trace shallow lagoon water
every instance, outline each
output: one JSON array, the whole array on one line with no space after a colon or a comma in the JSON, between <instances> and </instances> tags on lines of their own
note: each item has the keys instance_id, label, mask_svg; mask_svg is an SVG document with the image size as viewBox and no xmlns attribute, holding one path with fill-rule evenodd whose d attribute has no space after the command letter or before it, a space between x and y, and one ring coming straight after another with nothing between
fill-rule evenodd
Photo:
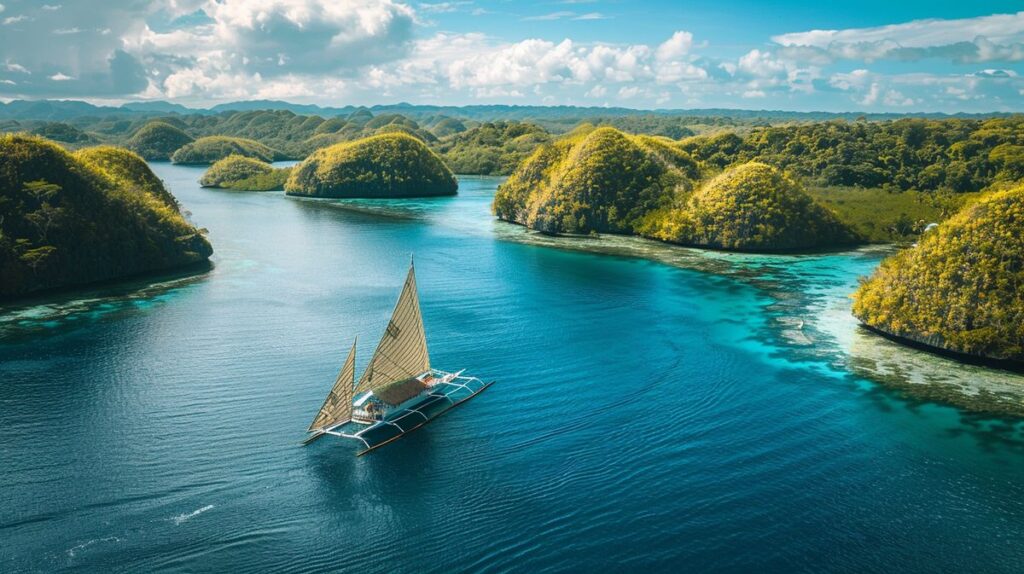
<instances>
[{"instance_id":1,"label":"shallow lagoon water","mask_svg":"<svg viewBox=\"0 0 1024 574\"><path fill-rule=\"evenodd\" d=\"M459 197L407 202L299 200L276 193L244 193L198 189L199 169L157 163L156 169L216 246L215 267L199 277L164 278L156 285L107 286L40 304L5 308L0 318L0 571L324 571L383 572L647 570L869 572L1018 572L1024 569L1024 423L975 413L877 384L880 369L916 364L962 384L1004 384L1011 394L1020 376L966 369L862 334L848 315L848 293L884 254L874 250L800 257L712 254L615 237L572 242L535 235L487 217L493 178L463 178ZM427 427L370 456L355 458L352 443L326 439L298 447L354 336L359 335L358 369L366 364L394 303L411 251L414 255L433 364L498 381L490 390Z\"/></svg>"}]
</instances>

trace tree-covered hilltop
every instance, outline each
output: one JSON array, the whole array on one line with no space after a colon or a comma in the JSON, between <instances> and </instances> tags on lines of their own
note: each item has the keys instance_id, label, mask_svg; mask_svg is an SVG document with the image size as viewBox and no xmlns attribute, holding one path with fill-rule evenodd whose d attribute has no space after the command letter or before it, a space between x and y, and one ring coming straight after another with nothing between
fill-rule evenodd
<instances>
[{"instance_id":1,"label":"tree-covered hilltop","mask_svg":"<svg viewBox=\"0 0 1024 574\"><path fill-rule=\"evenodd\" d=\"M125 146L147 160L154 161L169 161L174 152L186 145L191 143L195 140L180 128L165 121L150 121L138 129L126 142Z\"/></svg>"},{"instance_id":2,"label":"tree-covered hilltop","mask_svg":"<svg viewBox=\"0 0 1024 574\"><path fill-rule=\"evenodd\" d=\"M318 197L351 198L357 197L370 198L415 197L454 195L457 191L457 182L451 171L438 156L421 141L404 134L393 133L374 136L352 142L342 143L316 151L300 164L294 167L285 187L287 194Z\"/></svg>"},{"instance_id":3,"label":"tree-covered hilltop","mask_svg":"<svg viewBox=\"0 0 1024 574\"><path fill-rule=\"evenodd\" d=\"M154 191L151 186L155 178L139 157L129 152L115 153L108 150L83 151L73 155L53 143L40 138L22 135L0 135L0 254L0 298L12 298L45 289L82 284L182 266L207 260L213 251L201 233L183 218L172 201L168 203L163 189ZM142 167L146 173L134 178Z\"/></svg>"},{"instance_id":4,"label":"tree-covered hilltop","mask_svg":"<svg viewBox=\"0 0 1024 574\"><path fill-rule=\"evenodd\" d=\"M1018 185L1008 190L998 192L971 206L923 236L918 244L883 261L871 278L864 281L854 296L853 312L865 325L887 334L937 349L991 359L1013 361L1024 365L1024 185Z\"/></svg>"},{"instance_id":5,"label":"tree-covered hilltop","mask_svg":"<svg viewBox=\"0 0 1024 574\"><path fill-rule=\"evenodd\" d=\"M544 129L534 124L519 122L500 121L486 123L469 129L455 130L434 147L455 173L489 175L508 175L541 144L550 141L551 137ZM449 119L440 121L434 128L449 126Z\"/></svg>"},{"instance_id":6,"label":"tree-covered hilltop","mask_svg":"<svg viewBox=\"0 0 1024 574\"><path fill-rule=\"evenodd\" d=\"M749 162L726 170L701 186L684 204L663 208L649 213L639 231L642 235L675 243L720 249L751 251L778 251L801 250L854 244L858 239L854 232L838 220L834 214L816 203L797 183L777 169L759 162Z\"/></svg>"},{"instance_id":7,"label":"tree-covered hilltop","mask_svg":"<svg viewBox=\"0 0 1024 574\"><path fill-rule=\"evenodd\" d=\"M175 211L179 211L179 206L175 198L165 187L162 181L151 170L143 158L128 149L111 146L96 146L82 149L74 153L74 157L94 167L114 180L122 188L140 190L150 194Z\"/></svg>"},{"instance_id":8,"label":"tree-covered hilltop","mask_svg":"<svg viewBox=\"0 0 1024 574\"><path fill-rule=\"evenodd\" d=\"M888 187L898 190L969 192L981 190L995 182L1016 180L1024 172L1024 117L1019 116L982 120L946 119L942 120L904 119L890 122L836 121L798 125L756 128L744 135L728 132L690 138L681 144L695 159L719 168L754 160L770 164L814 184L828 186Z\"/></svg>"},{"instance_id":9,"label":"tree-covered hilltop","mask_svg":"<svg viewBox=\"0 0 1024 574\"><path fill-rule=\"evenodd\" d=\"M266 191L283 190L285 182L290 174L291 168L275 168L269 164L260 160L239 155L231 155L214 163L204 174L200 180L200 184L204 187L209 187L251 191Z\"/></svg>"},{"instance_id":10,"label":"tree-covered hilltop","mask_svg":"<svg viewBox=\"0 0 1024 574\"><path fill-rule=\"evenodd\" d=\"M207 136L199 139L178 149L171 157L171 162L179 164L211 164L230 155L240 155L257 159L266 162L270 162L283 158L280 153L256 141L243 138L220 136Z\"/></svg>"},{"instance_id":11,"label":"tree-covered hilltop","mask_svg":"<svg viewBox=\"0 0 1024 574\"><path fill-rule=\"evenodd\" d=\"M687 193L699 171L695 162L685 153L675 148L671 141L643 136L631 136L608 127L595 129L584 128L560 140L544 145L518 167L511 177L499 187L494 199L493 210L497 217L549 233L586 233L593 232L634 233L645 216L651 211L671 205L679 195Z\"/></svg>"}]
</instances>

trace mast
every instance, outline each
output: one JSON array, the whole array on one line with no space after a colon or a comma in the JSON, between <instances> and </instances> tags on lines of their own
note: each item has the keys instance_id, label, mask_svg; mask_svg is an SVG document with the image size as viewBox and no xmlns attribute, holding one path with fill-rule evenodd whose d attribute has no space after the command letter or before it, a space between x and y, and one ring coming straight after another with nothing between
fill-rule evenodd
<instances>
[{"instance_id":1,"label":"mast","mask_svg":"<svg viewBox=\"0 0 1024 574\"><path fill-rule=\"evenodd\" d=\"M321 408L308 429L311 432L347 422L351 419L353 407L353 397L355 378L355 359L356 341L354 341L347 358L333 386Z\"/></svg>"},{"instance_id":2,"label":"mast","mask_svg":"<svg viewBox=\"0 0 1024 574\"><path fill-rule=\"evenodd\" d=\"M356 393L376 389L394 382L414 377L430 369L430 365L424 327L420 310L414 267L411 259L410 266L404 285L389 322L370 362L356 386Z\"/></svg>"}]
</instances>

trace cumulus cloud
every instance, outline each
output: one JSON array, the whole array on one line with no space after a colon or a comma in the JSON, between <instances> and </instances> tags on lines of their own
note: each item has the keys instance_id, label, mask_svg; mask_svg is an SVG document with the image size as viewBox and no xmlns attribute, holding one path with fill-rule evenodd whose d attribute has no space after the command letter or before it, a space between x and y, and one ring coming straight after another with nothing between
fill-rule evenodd
<instances>
[{"instance_id":1,"label":"cumulus cloud","mask_svg":"<svg viewBox=\"0 0 1024 574\"><path fill-rule=\"evenodd\" d=\"M720 58L726 39L697 41L687 30L634 43L612 43L568 37L536 37L501 39L478 32L437 32L437 23L453 12L484 13L470 1L327 0L107 0L103 3L33 3L17 0L0 1L0 97L169 98L196 104L225 99L279 98L338 103L396 100L447 103L518 98L534 102L583 103L615 98L635 106L748 106L754 102L783 108L878 109L937 106L965 109L964 102L981 109L1021 109L1024 84L1019 63L1024 61L1024 12L955 20L923 20L870 28L797 32L775 36L772 42L749 47L738 57ZM884 59L906 61L928 57L952 60L961 63L931 65L929 73L895 74L872 63ZM533 20L598 20L606 15L577 8L578 1L564 2Z\"/></svg>"}]
</instances>

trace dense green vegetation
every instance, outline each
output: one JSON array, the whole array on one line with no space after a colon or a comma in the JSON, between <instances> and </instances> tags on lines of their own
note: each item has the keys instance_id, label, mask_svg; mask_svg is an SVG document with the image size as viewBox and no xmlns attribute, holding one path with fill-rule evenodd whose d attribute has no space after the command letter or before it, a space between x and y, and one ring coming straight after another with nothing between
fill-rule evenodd
<instances>
[{"instance_id":1,"label":"dense green vegetation","mask_svg":"<svg viewBox=\"0 0 1024 574\"><path fill-rule=\"evenodd\" d=\"M174 203L152 189L155 178L139 157L131 153L104 149L87 151L74 156L55 144L40 138L21 135L0 135L0 254L0 298L12 298L45 289L111 279L204 261L213 253L210 245L197 229L185 221ZM146 172L138 180L134 177L141 169Z\"/></svg>"},{"instance_id":2,"label":"dense green vegetation","mask_svg":"<svg viewBox=\"0 0 1024 574\"><path fill-rule=\"evenodd\" d=\"M689 156L675 147L671 141L643 136L631 136L611 128L582 129L563 139L544 145L528 158L498 190L493 203L493 211L498 217L549 233L588 233L593 232L634 233L647 213L671 205L677 197L689 191L693 179L699 175L697 166Z\"/></svg>"},{"instance_id":3,"label":"dense green vegetation","mask_svg":"<svg viewBox=\"0 0 1024 574\"><path fill-rule=\"evenodd\" d=\"M204 174L200 180L200 184L204 187L211 187L251 191L262 191L283 190L285 182L290 174L291 168L275 168L269 164L260 160L239 155L231 155L214 163Z\"/></svg>"},{"instance_id":4,"label":"dense green vegetation","mask_svg":"<svg viewBox=\"0 0 1024 574\"><path fill-rule=\"evenodd\" d=\"M64 123L56 122L46 122L34 128L31 133L39 136L66 144L83 144L94 143L94 139L86 133L75 127Z\"/></svg>"},{"instance_id":5,"label":"dense green vegetation","mask_svg":"<svg viewBox=\"0 0 1024 574\"><path fill-rule=\"evenodd\" d=\"M139 128L126 143L127 147L145 159L152 161L169 161L174 152L182 147L193 142L193 138L179 128L165 121L151 121Z\"/></svg>"},{"instance_id":6,"label":"dense green vegetation","mask_svg":"<svg viewBox=\"0 0 1024 574\"><path fill-rule=\"evenodd\" d=\"M321 197L420 197L456 194L457 183L450 169L420 140L405 134L391 133L335 145L316 151L300 164L294 167L285 187L287 194Z\"/></svg>"},{"instance_id":7,"label":"dense green vegetation","mask_svg":"<svg viewBox=\"0 0 1024 574\"><path fill-rule=\"evenodd\" d=\"M930 224L944 221L980 196L980 192L963 193L904 191L892 189L845 187L811 187L806 190L815 201L834 212L838 218L852 228L858 236L871 243L910 243Z\"/></svg>"},{"instance_id":8,"label":"dense green vegetation","mask_svg":"<svg viewBox=\"0 0 1024 574\"><path fill-rule=\"evenodd\" d=\"M270 162L281 158L279 153L256 141L242 138L219 136L208 136L199 139L178 149L171 157L172 162L180 164L211 164L232 155L239 155L256 159L266 162Z\"/></svg>"},{"instance_id":9,"label":"dense green vegetation","mask_svg":"<svg viewBox=\"0 0 1024 574\"><path fill-rule=\"evenodd\" d=\"M643 235L670 242L721 249L753 251L784 251L848 245L857 242L856 235L831 212L817 204L797 183L777 169L759 162L751 162L727 169L700 187L685 203L652 211L638 231Z\"/></svg>"},{"instance_id":10,"label":"dense green vegetation","mask_svg":"<svg viewBox=\"0 0 1024 574\"><path fill-rule=\"evenodd\" d=\"M441 141L436 147L437 151L455 173L491 175L508 175L541 144L550 141L550 136L545 130L534 124L519 122L500 121L486 123L468 130L457 131Z\"/></svg>"},{"instance_id":11,"label":"dense green vegetation","mask_svg":"<svg viewBox=\"0 0 1024 574\"><path fill-rule=\"evenodd\" d=\"M175 198L165 187L163 183L152 171L143 159L135 153L129 150L112 146L99 146L81 149L75 153L74 157L102 172L115 181L118 186L124 189L141 191L151 195L173 210L179 211L179 206Z\"/></svg>"},{"instance_id":12,"label":"dense green vegetation","mask_svg":"<svg viewBox=\"0 0 1024 574\"><path fill-rule=\"evenodd\" d=\"M971 206L923 236L919 244L883 261L872 277L864 282L855 295L853 312L865 324L884 333L939 349L1000 360L1024 361L1024 186L1018 186L999 192Z\"/></svg>"},{"instance_id":13,"label":"dense green vegetation","mask_svg":"<svg viewBox=\"0 0 1024 574\"><path fill-rule=\"evenodd\" d=\"M754 160L776 166L811 183L823 186L881 187L902 190L967 192L980 190L996 182L1016 180L1024 171L1024 115L986 120L931 120L907 119L890 122L836 121L790 126L757 128L742 136L729 132L689 138L681 145L696 159L718 168Z\"/></svg>"}]
</instances>

